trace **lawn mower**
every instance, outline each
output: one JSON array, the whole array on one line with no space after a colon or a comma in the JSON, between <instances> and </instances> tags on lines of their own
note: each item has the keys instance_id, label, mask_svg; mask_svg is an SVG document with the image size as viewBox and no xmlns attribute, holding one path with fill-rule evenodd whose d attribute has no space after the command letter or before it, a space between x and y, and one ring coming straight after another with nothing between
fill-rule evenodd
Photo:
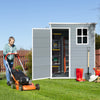
<instances>
[{"instance_id":1,"label":"lawn mower","mask_svg":"<svg viewBox=\"0 0 100 100\"><path fill-rule=\"evenodd\" d=\"M40 88L39 84L34 85L31 81L30 79L26 74L26 72L20 59L19 54L11 53L12 54L7 54L5 57L6 63L8 66L8 67L10 74L10 78L11 88L14 88L12 89L16 88L16 90L21 90L19 91L28 90L39 90ZM21 66L22 66L23 72L21 70L17 69L11 69L7 60L8 55L13 55L18 58L19 61Z\"/></svg>"}]
</instances>

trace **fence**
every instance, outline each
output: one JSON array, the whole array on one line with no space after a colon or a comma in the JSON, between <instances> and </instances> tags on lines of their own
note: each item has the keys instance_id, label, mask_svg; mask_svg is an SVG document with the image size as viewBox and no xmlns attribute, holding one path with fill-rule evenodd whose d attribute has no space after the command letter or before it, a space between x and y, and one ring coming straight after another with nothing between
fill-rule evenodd
<instances>
[{"instance_id":1,"label":"fence","mask_svg":"<svg viewBox=\"0 0 100 100\"><path fill-rule=\"evenodd\" d=\"M26 69L29 67L25 64L29 61L28 60L26 57L30 51L31 50L19 50L18 52L21 60L25 69ZM100 49L99 49L95 51L95 59L96 63L95 61L96 65L95 68L96 66L99 70L100 68ZM3 62L3 51L0 51L0 72L5 72L5 68ZM20 65L20 64L17 58L14 59L14 63L13 67Z\"/></svg>"},{"instance_id":2,"label":"fence","mask_svg":"<svg viewBox=\"0 0 100 100\"><path fill-rule=\"evenodd\" d=\"M26 57L30 51L31 50L19 50L18 53L20 57L21 62L22 62L25 69L27 70L28 66L26 64L28 61L27 57ZM3 51L0 51L0 72L5 72L5 68L3 62ZM13 67L15 67L19 65L20 65L20 64L17 58L14 59L14 63Z\"/></svg>"},{"instance_id":3,"label":"fence","mask_svg":"<svg viewBox=\"0 0 100 100\"><path fill-rule=\"evenodd\" d=\"M95 62L96 60L95 64L96 62L96 66L99 70L100 68L100 49L96 50L95 53L96 57L95 55Z\"/></svg>"}]
</instances>

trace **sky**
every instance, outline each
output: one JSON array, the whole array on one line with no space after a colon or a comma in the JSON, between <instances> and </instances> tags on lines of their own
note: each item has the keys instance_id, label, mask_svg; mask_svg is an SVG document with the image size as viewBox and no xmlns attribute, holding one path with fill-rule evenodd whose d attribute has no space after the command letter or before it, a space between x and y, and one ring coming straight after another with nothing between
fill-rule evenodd
<instances>
[{"instance_id":1,"label":"sky","mask_svg":"<svg viewBox=\"0 0 100 100\"><path fill-rule=\"evenodd\" d=\"M8 43L8 38L11 36L15 37L15 45L16 45L18 50L21 48L29 50L32 48L32 28L42 28L49 27L49 22L55 22L74 23L90 23L94 22L97 23L96 28L96 30L95 30L97 34L100 34L100 0L0 0L0 50L3 50L5 44Z\"/></svg>"}]
</instances>

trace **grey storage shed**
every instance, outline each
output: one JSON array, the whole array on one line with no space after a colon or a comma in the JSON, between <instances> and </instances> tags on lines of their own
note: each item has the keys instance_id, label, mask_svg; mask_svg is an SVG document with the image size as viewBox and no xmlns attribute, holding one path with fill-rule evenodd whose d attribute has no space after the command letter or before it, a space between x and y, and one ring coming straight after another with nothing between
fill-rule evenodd
<instances>
[{"instance_id":1,"label":"grey storage shed","mask_svg":"<svg viewBox=\"0 0 100 100\"><path fill-rule=\"evenodd\" d=\"M95 27L96 23L49 23L50 27L48 28L32 28L32 68L32 79L34 80L38 79L53 78L59 79L60 78L64 79L76 78L76 68L83 68L83 78L85 78L85 73L87 73L88 61L88 49L90 53L89 66L89 70L91 74L94 74L93 68L95 67Z\"/></svg>"}]
</instances>

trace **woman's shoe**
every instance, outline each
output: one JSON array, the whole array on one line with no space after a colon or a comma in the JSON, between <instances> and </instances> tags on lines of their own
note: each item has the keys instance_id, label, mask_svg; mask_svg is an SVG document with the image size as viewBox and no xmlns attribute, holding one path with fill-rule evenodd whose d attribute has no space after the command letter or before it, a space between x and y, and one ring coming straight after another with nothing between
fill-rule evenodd
<instances>
[{"instance_id":1,"label":"woman's shoe","mask_svg":"<svg viewBox=\"0 0 100 100\"><path fill-rule=\"evenodd\" d=\"M7 84L9 87L11 85L9 81L8 80Z\"/></svg>"}]
</instances>

